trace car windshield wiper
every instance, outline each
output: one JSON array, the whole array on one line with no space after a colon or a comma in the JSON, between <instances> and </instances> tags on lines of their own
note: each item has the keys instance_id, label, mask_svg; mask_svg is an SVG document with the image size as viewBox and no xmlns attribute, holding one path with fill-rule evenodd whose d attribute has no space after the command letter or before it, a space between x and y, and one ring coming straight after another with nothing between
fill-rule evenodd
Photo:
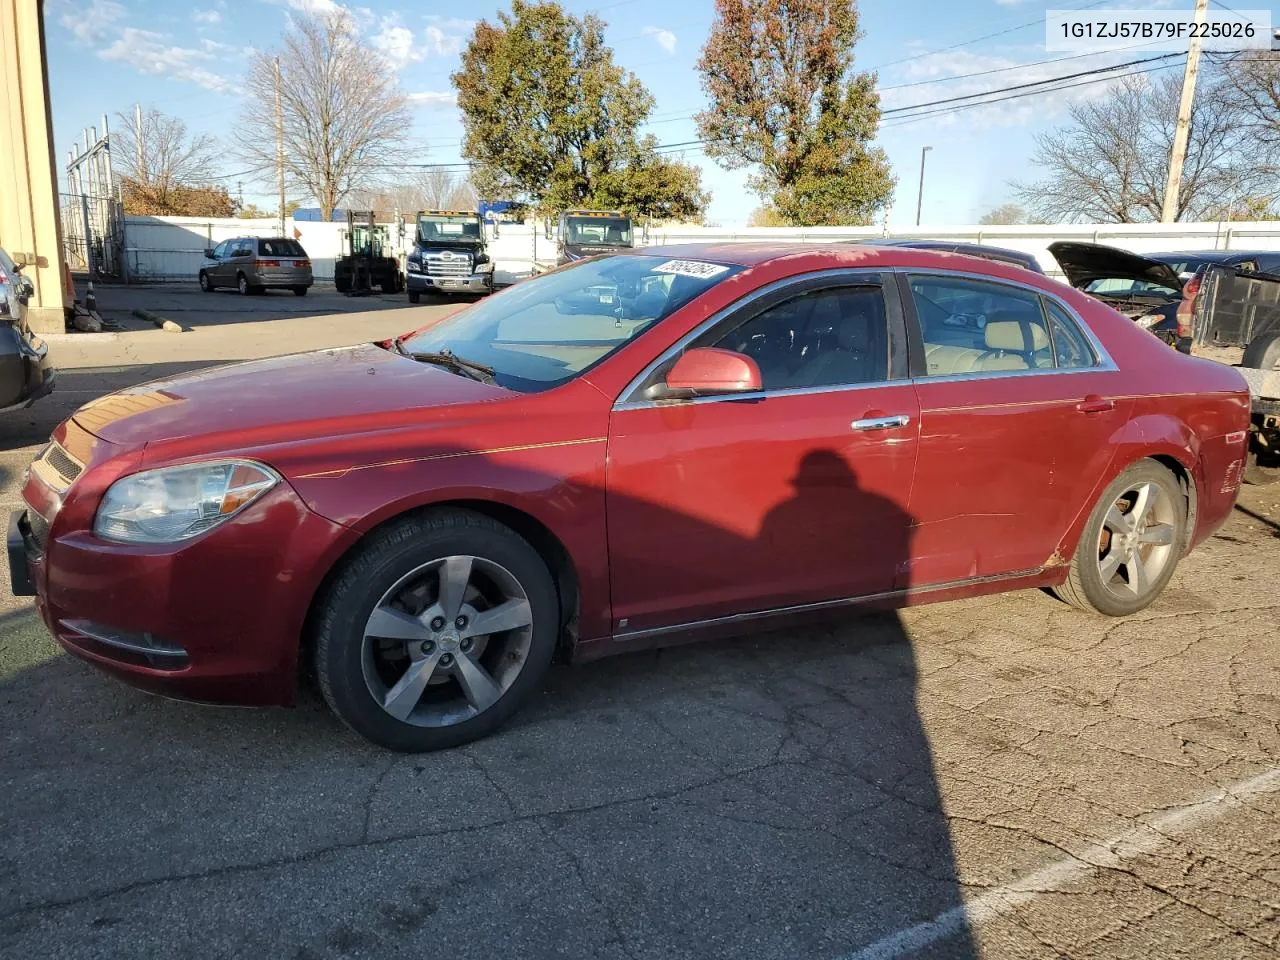
<instances>
[{"instance_id":1,"label":"car windshield wiper","mask_svg":"<svg viewBox=\"0 0 1280 960\"><path fill-rule=\"evenodd\" d=\"M406 352L407 356L419 362L430 363L442 366L454 372L485 383L493 383L496 371L492 367L464 359L457 356L446 347L438 352ZM400 350L404 349L401 344Z\"/></svg>"},{"instance_id":2,"label":"car windshield wiper","mask_svg":"<svg viewBox=\"0 0 1280 960\"><path fill-rule=\"evenodd\" d=\"M398 337L391 340L390 343L391 347L394 351L402 356L409 357L413 355L404 347L402 339Z\"/></svg>"}]
</instances>

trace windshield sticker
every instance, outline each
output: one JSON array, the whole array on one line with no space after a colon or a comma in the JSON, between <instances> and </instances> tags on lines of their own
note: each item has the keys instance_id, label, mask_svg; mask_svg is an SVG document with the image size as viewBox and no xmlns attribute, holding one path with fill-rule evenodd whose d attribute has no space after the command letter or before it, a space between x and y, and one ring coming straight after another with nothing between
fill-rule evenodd
<instances>
[{"instance_id":1,"label":"windshield sticker","mask_svg":"<svg viewBox=\"0 0 1280 960\"><path fill-rule=\"evenodd\" d=\"M728 271L729 267L718 264L689 260L669 260L654 268L654 272L678 275L704 279L712 278Z\"/></svg>"}]
</instances>

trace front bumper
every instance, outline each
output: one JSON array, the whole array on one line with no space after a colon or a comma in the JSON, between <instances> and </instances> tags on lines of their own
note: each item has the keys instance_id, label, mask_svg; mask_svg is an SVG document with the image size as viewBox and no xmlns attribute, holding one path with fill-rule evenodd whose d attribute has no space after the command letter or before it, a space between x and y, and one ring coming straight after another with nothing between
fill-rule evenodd
<instances>
[{"instance_id":1,"label":"front bumper","mask_svg":"<svg viewBox=\"0 0 1280 960\"><path fill-rule=\"evenodd\" d=\"M487 272L457 277L432 277L417 273L406 273L406 287L411 292L449 294L478 293L483 294L492 292L494 288L493 272Z\"/></svg>"},{"instance_id":2,"label":"front bumper","mask_svg":"<svg viewBox=\"0 0 1280 960\"><path fill-rule=\"evenodd\" d=\"M70 653L139 688L171 697L229 705L281 705L293 702L297 660L304 620L324 572L356 538L350 531L308 510L290 489L281 485L234 519L194 539L177 544L135 545L106 542L84 531L58 532L56 518L50 524L32 510L21 510L11 515L7 540L11 584L16 595L36 596L37 610L59 644Z\"/></svg>"},{"instance_id":3,"label":"front bumper","mask_svg":"<svg viewBox=\"0 0 1280 960\"><path fill-rule=\"evenodd\" d=\"M0 385L0 413L25 408L52 392L56 384L56 370L49 361L47 344L35 335L6 331L15 340L16 346L5 343L5 352L0 362L3 380Z\"/></svg>"}]
</instances>

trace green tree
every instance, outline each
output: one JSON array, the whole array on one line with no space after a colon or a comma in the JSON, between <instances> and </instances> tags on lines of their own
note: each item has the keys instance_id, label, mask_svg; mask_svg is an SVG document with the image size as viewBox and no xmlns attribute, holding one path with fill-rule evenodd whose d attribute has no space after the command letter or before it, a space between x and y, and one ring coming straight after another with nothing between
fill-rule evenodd
<instances>
[{"instance_id":1,"label":"green tree","mask_svg":"<svg viewBox=\"0 0 1280 960\"><path fill-rule=\"evenodd\" d=\"M716 17L697 66L711 106L695 117L707 154L729 169L757 168L749 183L784 222L796 225L870 224L879 219L896 186L885 152L873 144L880 118L875 74L853 70L853 48L860 35L856 0L716 0Z\"/></svg>"},{"instance_id":2,"label":"green tree","mask_svg":"<svg viewBox=\"0 0 1280 960\"><path fill-rule=\"evenodd\" d=\"M592 14L577 18L554 2L531 3L513 0L511 11L498 13L498 23L479 22L463 54L461 69L452 76L464 122L463 156L473 163L472 183L482 198L524 200L544 212L585 205L619 207L635 214L699 216L706 203L696 168L658 156L653 137L640 138L637 131L653 110L653 97L634 75L618 66L604 40L604 21Z\"/></svg>"}]
</instances>

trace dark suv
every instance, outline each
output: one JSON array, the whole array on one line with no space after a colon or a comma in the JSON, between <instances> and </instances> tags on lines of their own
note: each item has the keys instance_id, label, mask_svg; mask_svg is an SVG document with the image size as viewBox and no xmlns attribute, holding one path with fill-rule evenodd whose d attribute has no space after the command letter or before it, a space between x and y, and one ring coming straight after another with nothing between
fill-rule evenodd
<instances>
[{"instance_id":1,"label":"dark suv","mask_svg":"<svg viewBox=\"0 0 1280 960\"><path fill-rule=\"evenodd\" d=\"M27 322L27 302L34 291L30 279L21 275L20 269L4 250L0 248L0 412L24 408L54 389L55 372L48 362L48 346L30 331Z\"/></svg>"}]
</instances>

